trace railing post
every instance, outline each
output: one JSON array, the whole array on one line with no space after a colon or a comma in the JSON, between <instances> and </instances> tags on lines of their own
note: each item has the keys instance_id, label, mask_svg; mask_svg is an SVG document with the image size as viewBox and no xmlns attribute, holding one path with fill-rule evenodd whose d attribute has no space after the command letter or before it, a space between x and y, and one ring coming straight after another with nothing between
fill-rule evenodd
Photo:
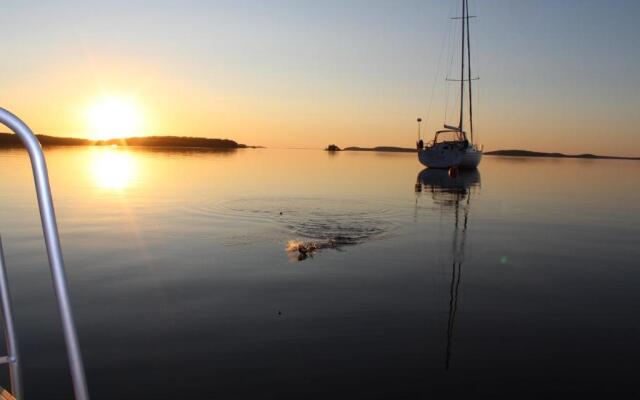
<instances>
[{"instance_id":1,"label":"railing post","mask_svg":"<svg viewBox=\"0 0 640 400\"><path fill-rule=\"evenodd\" d=\"M7 273L6 265L1 236L0 238L0 305L2 309L4 334L6 342L7 360L9 367L11 390L12 395L18 400L23 400L23 395L19 359L17 337L15 330Z\"/></svg>"},{"instance_id":2,"label":"railing post","mask_svg":"<svg viewBox=\"0 0 640 400\"><path fill-rule=\"evenodd\" d=\"M73 314L68 292L63 260L49 182L46 164L42 148L37 138L25 123L7 110L0 108L0 122L10 128L21 140L28 152L32 166L44 237L51 271L54 289L57 299L67 351L73 383L74 392L76 400L88 400L89 396L86 381L84 368L77 336Z\"/></svg>"}]
</instances>

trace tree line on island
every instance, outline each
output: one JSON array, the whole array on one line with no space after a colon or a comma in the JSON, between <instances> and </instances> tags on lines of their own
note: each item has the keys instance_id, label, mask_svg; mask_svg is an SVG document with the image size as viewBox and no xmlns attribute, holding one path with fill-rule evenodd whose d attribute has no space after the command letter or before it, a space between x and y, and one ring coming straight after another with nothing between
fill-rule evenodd
<instances>
[{"instance_id":1,"label":"tree line on island","mask_svg":"<svg viewBox=\"0 0 640 400\"><path fill-rule=\"evenodd\" d=\"M250 148L256 146L248 146L229 139L224 139L193 137L167 136L153 136L122 138L105 140L94 140L66 137L59 137L40 134L36 135L43 147L56 146L100 146L121 145L147 147L186 148L236 149L243 148ZM22 147L20 140L16 135L5 133L0 133L0 148Z\"/></svg>"}]
</instances>

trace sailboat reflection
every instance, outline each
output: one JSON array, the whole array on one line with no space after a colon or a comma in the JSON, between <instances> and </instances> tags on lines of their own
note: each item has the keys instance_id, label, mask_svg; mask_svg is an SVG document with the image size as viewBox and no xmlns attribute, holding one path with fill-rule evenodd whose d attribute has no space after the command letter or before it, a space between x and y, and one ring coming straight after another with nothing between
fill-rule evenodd
<instances>
[{"instance_id":1,"label":"sailboat reflection","mask_svg":"<svg viewBox=\"0 0 640 400\"><path fill-rule=\"evenodd\" d=\"M445 209L453 212L454 218L454 225L451 249L451 277L449 289L449 303L446 345L445 369L449 370L453 346L453 338L456 314L458 307L458 297L462 275L462 266L464 262L466 239L466 233L468 228L471 198L480 186L480 174L478 170L467 170L453 171L430 169L425 169L418 174L416 186L416 193L431 193L434 203Z\"/></svg>"}]
</instances>

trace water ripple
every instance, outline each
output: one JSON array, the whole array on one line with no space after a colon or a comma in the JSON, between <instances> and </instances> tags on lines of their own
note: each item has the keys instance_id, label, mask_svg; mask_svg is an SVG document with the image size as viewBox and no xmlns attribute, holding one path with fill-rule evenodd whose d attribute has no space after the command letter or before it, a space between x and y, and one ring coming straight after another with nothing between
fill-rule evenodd
<instances>
[{"instance_id":1,"label":"water ripple","mask_svg":"<svg viewBox=\"0 0 640 400\"><path fill-rule=\"evenodd\" d=\"M259 225L258 230L265 225L280 231L279 235L285 243L291 239L318 243L332 243L332 248L359 244L369 240L384 238L395 229L394 217L391 207L365 200L320 198L286 198L264 197L262 198L241 198L193 208L189 211L200 217L241 220Z\"/></svg>"}]
</instances>

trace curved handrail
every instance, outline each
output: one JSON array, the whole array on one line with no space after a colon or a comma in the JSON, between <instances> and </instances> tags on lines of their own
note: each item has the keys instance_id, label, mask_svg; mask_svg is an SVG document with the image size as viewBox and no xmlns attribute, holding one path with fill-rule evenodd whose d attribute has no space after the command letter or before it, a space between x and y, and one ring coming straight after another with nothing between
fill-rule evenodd
<instances>
[{"instance_id":1,"label":"curved handrail","mask_svg":"<svg viewBox=\"0 0 640 400\"><path fill-rule=\"evenodd\" d=\"M89 397L83 363L77 336L74 319L69 297L61 249L45 159L40 143L28 126L16 116L0 107L0 122L10 128L21 140L28 151L33 171L38 202L46 247L50 265L54 289L58 302L58 306L61 317L63 330L67 351L75 396L76 400L88 400Z\"/></svg>"}]
</instances>

